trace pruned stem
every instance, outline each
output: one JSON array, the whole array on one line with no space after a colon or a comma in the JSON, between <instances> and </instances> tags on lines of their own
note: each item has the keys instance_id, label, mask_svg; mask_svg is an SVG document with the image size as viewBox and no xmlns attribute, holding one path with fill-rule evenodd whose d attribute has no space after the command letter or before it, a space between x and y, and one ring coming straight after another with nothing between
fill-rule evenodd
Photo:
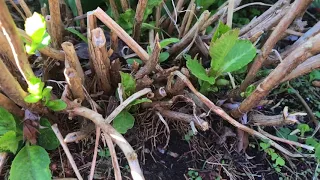
<instances>
[{"instance_id":1,"label":"pruned stem","mask_svg":"<svg viewBox=\"0 0 320 180\"><path fill-rule=\"evenodd\" d=\"M82 7L81 0L75 0L76 6L78 12L78 16L79 16L83 15L83 11ZM80 27L82 31L86 29L84 19L81 19L80 22Z\"/></svg>"},{"instance_id":2,"label":"pruned stem","mask_svg":"<svg viewBox=\"0 0 320 180\"><path fill-rule=\"evenodd\" d=\"M75 70L76 70L77 73L81 80L82 84L84 84L85 78L83 70L81 66L81 64L79 60L75 50L73 44L69 42L65 42L61 45L65 53L65 67L68 68L70 67L71 68Z\"/></svg>"},{"instance_id":3,"label":"pruned stem","mask_svg":"<svg viewBox=\"0 0 320 180\"><path fill-rule=\"evenodd\" d=\"M193 16L194 16L194 14L195 6L196 6L194 2L195 2L195 0L191 0L186 11L180 26L179 30L180 34L179 32L179 37L180 39L183 35L186 25L188 19L190 15Z\"/></svg>"},{"instance_id":4,"label":"pruned stem","mask_svg":"<svg viewBox=\"0 0 320 180\"><path fill-rule=\"evenodd\" d=\"M72 93L72 97L75 99L79 99L81 102L85 99L85 95L82 87L83 87L81 79L78 74L76 70L70 67L66 67L64 71L65 78L67 82Z\"/></svg>"},{"instance_id":5,"label":"pruned stem","mask_svg":"<svg viewBox=\"0 0 320 180\"><path fill-rule=\"evenodd\" d=\"M55 27L53 28L51 28L51 36L52 44L54 48L59 49L60 46L63 41L63 33L61 17L60 10L60 5L59 0L49 0L48 3L49 3L49 7L51 19L51 25Z\"/></svg>"},{"instance_id":6,"label":"pruned stem","mask_svg":"<svg viewBox=\"0 0 320 180\"><path fill-rule=\"evenodd\" d=\"M135 20L133 32L133 39L137 41L138 42L139 42L141 33L141 27L144 15L144 13L148 3L148 0L139 0L138 3L136 10L135 16Z\"/></svg>"}]
</instances>

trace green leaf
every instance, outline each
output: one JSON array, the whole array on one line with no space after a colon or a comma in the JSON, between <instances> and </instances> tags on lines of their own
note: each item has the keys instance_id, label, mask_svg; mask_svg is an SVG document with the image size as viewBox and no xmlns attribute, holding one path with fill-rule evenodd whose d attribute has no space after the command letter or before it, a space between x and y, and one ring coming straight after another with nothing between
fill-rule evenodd
<instances>
[{"instance_id":1,"label":"green leaf","mask_svg":"<svg viewBox=\"0 0 320 180\"><path fill-rule=\"evenodd\" d=\"M222 37L220 36L231 30L231 28L223 23L224 22L220 21L219 22L217 29L214 34L212 38L211 43L212 45L218 38Z\"/></svg>"},{"instance_id":2,"label":"green leaf","mask_svg":"<svg viewBox=\"0 0 320 180\"><path fill-rule=\"evenodd\" d=\"M147 102L152 102L150 99L146 98L140 98L142 99L137 99L130 103L129 105L134 106L132 105L136 105Z\"/></svg>"},{"instance_id":3,"label":"green leaf","mask_svg":"<svg viewBox=\"0 0 320 180\"><path fill-rule=\"evenodd\" d=\"M170 44L179 42L180 40L176 38L167 38L169 39L165 39L160 42L160 47L163 48L169 45Z\"/></svg>"},{"instance_id":4,"label":"green leaf","mask_svg":"<svg viewBox=\"0 0 320 180\"><path fill-rule=\"evenodd\" d=\"M119 133L124 134L128 131L127 130L132 128L134 124L135 119L134 118L130 113L126 111L122 111L118 116L117 115L113 121L113 126Z\"/></svg>"},{"instance_id":5,"label":"green leaf","mask_svg":"<svg viewBox=\"0 0 320 180\"><path fill-rule=\"evenodd\" d=\"M41 118L40 121L40 125L43 127L39 129L38 144L44 148L48 150L53 150L57 148L60 144L60 143L55 134L51 128L51 125L49 121L45 118Z\"/></svg>"},{"instance_id":6,"label":"green leaf","mask_svg":"<svg viewBox=\"0 0 320 180\"><path fill-rule=\"evenodd\" d=\"M215 84L219 86L226 86L230 84L230 81L229 81L225 79L218 79Z\"/></svg>"},{"instance_id":7,"label":"green leaf","mask_svg":"<svg viewBox=\"0 0 320 180\"><path fill-rule=\"evenodd\" d=\"M219 67L219 72L221 73L228 72L232 72L238 70L242 68L252 61L256 54L256 50L252 43L250 41L246 40L238 40L232 48L224 59L224 63L223 61L222 66Z\"/></svg>"},{"instance_id":8,"label":"green leaf","mask_svg":"<svg viewBox=\"0 0 320 180\"><path fill-rule=\"evenodd\" d=\"M234 45L237 41L239 33L239 30L231 30L233 31L228 31L228 32L224 34L218 39L213 43L210 44L209 52L212 59L211 62L211 70L210 74L213 75L217 74L218 70L223 66L224 60L227 55L233 47Z\"/></svg>"},{"instance_id":9,"label":"green leaf","mask_svg":"<svg viewBox=\"0 0 320 180\"><path fill-rule=\"evenodd\" d=\"M36 95L31 94L27 95L24 99L25 102L30 103L36 103L40 100L42 99L42 95Z\"/></svg>"},{"instance_id":10,"label":"green leaf","mask_svg":"<svg viewBox=\"0 0 320 180\"><path fill-rule=\"evenodd\" d=\"M135 61L136 62L141 65L142 64L143 64L142 60L137 58L131 58L126 60L128 64L132 65Z\"/></svg>"},{"instance_id":11,"label":"green leaf","mask_svg":"<svg viewBox=\"0 0 320 180\"><path fill-rule=\"evenodd\" d=\"M159 56L159 61L160 63L164 62L169 58L170 54L167 52L161 52Z\"/></svg>"},{"instance_id":12,"label":"green leaf","mask_svg":"<svg viewBox=\"0 0 320 180\"><path fill-rule=\"evenodd\" d=\"M309 81L311 82L315 80L320 80L320 70L315 70L311 72L309 76Z\"/></svg>"},{"instance_id":13,"label":"green leaf","mask_svg":"<svg viewBox=\"0 0 320 180\"><path fill-rule=\"evenodd\" d=\"M298 141L298 137L295 135L290 135L291 131L289 128L280 128L279 131L276 132L276 134L278 137L287 139L293 141L297 142Z\"/></svg>"},{"instance_id":14,"label":"green leaf","mask_svg":"<svg viewBox=\"0 0 320 180\"><path fill-rule=\"evenodd\" d=\"M271 146L269 143L260 142L262 143L259 144L262 149L265 150Z\"/></svg>"},{"instance_id":15,"label":"green leaf","mask_svg":"<svg viewBox=\"0 0 320 180\"><path fill-rule=\"evenodd\" d=\"M63 100L59 99L55 100L50 100L47 104L46 106L52 110L55 111L60 111L66 109L67 105Z\"/></svg>"},{"instance_id":16,"label":"green leaf","mask_svg":"<svg viewBox=\"0 0 320 180\"><path fill-rule=\"evenodd\" d=\"M285 163L284 159L280 156L278 156L278 158L276 160L276 164L282 166L286 165L285 164Z\"/></svg>"},{"instance_id":17,"label":"green leaf","mask_svg":"<svg viewBox=\"0 0 320 180\"><path fill-rule=\"evenodd\" d=\"M320 160L320 145L317 145L315 148L315 154L316 158Z\"/></svg>"},{"instance_id":18,"label":"green leaf","mask_svg":"<svg viewBox=\"0 0 320 180\"><path fill-rule=\"evenodd\" d=\"M276 153L272 153L271 156L271 158L273 161L277 159L278 158L278 154Z\"/></svg>"},{"instance_id":19,"label":"green leaf","mask_svg":"<svg viewBox=\"0 0 320 180\"><path fill-rule=\"evenodd\" d=\"M88 43L88 42L87 38L78 31L76 29L72 28L68 27L70 28L66 28L66 30L76 35L77 36L86 43Z\"/></svg>"},{"instance_id":20,"label":"green leaf","mask_svg":"<svg viewBox=\"0 0 320 180\"><path fill-rule=\"evenodd\" d=\"M47 86L47 87L43 89L42 96L42 97L45 102L44 104L46 105L49 101L51 97L52 86L51 88L51 86Z\"/></svg>"},{"instance_id":21,"label":"green leaf","mask_svg":"<svg viewBox=\"0 0 320 180\"><path fill-rule=\"evenodd\" d=\"M207 9L212 5L218 1L216 0L196 0L196 5L200 7L202 7L202 9Z\"/></svg>"},{"instance_id":22,"label":"green leaf","mask_svg":"<svg viewBox=\"0 0 320 180\"><path fill-rule=\"evenodd\" d=\"M50 180L51 178L51 173L49 168L50 160L48 153L42 147L38 146L33 146L25 145L19 152L14 159L11 166L10 175L9 179L12 180Z\"/></svg>"},{"instance_id":23,"label":"green leaf","mask_svg":"<svg viewBox=\"0 0 320 180\"><path fill-rule=\"evenodd\" d=\"M14 131L15 133L16 129L16 123L14 118L11 113L10 113L5 109L1 107L0 108L0 136L1 136L8 132L9 131Z\"/></svg>"},{"instance_id":24,"label":"green leaf","mask_svg":"<svg viewBox=\"0 0 320 180\"><path fill-rule=\"evenodd\" d=\"M187 60L186 65L192 74L198 78L199 79L210 83L211 85L215 83L215 78L213 77L209 77L206 72L206 71L202 65L195 59L194 60L189 56L185 56L185 57Z\"/></svg>"},{"instance_id":25,"label":"green leaf","mask_svg":"<svg viewBox=\"0 0 320 180\"><path fill-rule=\"evenodd\" d=\"M135 93L136 89L136 83L134 79L130 74L126 73L120 72L121 77L121 81L123 88L124 86L125 99L130 96L134 93Z\"/></svg>"},{"instance_id":26,"label":"green leaf","mask_svg":"<svg viewBox=\"0 0 320 180\"><path fill-rule=\"evenodd\" d=\"M9 151L15 154L18 148L19 142L20 141L22 140L22 136L18 137L16 136L16 132L14 131L9 131L2 136L0 136L0 151Z\"/></svg>"},{"instance_id":27,"label":"green leaf","mask_svg":"<svg viewBox=\"0 0 320 180\"><path fill-rule=\"evenodd\" d=\"M104 157L107 158L111 156L110 152L108 148L104 148L106 149L101 149L98 154L100 157Z\"/></svg>"},{"instance_id":28,"label":"green leaf","mask_svg":"<svg viewBox=\"0 0 320 180\"><path fill-rule=\"evenodd\" d=\"M119 15L118 25L119 24L130 36L132 33L132 31L134 23L135 11L133 9L129 9L127 10L123 13Z\"/></svg>"},{"instance_id":29,"label":"green leaf","mask_svg":"<svg viewBox=\"0 0 320 180\"><path fill-rule=\"evenodd\" d=\"M302 136L304 136L305 133L311 131L311 129L308 124L306 124L300 123L302 124L298 124L297 128L299 129Z\"/></svg>"}]
</instances>

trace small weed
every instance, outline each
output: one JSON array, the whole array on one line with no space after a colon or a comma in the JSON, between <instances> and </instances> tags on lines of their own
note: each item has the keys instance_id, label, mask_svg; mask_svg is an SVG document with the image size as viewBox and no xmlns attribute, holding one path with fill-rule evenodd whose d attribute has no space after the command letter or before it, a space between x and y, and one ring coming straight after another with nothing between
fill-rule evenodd
<instances>
[{"instance_id":1,"label":"small weed","mask_svg":"<svg viewBox=\"0 0 320 180\"><path fill-rule=\"evenodd\" d=\"M188 174L188 178L191 180L202 180L202 177L198 175L200 174L196 171L194 170L189 170L187 174Z\"/></svg>"},{"instance_id":2,"label":"small weed","mask_svg":"<svg viewBox=\"0 0 320 180\"><path fill-rule=\"evenodd\" d=\"M277 154L273 148L270 148L270 143L261 142L260 144L259 144L262 149L270 156L272 161L273 161L273 166L274 168L278 173L281 172L281 167L285 165L285 161L278 153Z\"/></svg>"}]
</instances>

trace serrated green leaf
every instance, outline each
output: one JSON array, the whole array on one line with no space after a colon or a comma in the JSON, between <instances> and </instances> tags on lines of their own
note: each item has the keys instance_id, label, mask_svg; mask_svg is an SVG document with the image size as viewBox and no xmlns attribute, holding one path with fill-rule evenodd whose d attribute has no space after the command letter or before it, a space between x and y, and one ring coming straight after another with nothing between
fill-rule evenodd
<instances>
[{"instance_id":1,"label":"serrated green leaf","mask_svg":"<svg viewBox=\"0 0 320 180\"><path fill-rule=\"evenodd\" d=\"M211 66L210 75L217 75L219 70L223 65L225 58L233 47L234 45L237 41L239 33L239 30L237 29L235 30L229 31L221 36L221 37L214 42L215 43L210 44L209 52L212 59L211 62Z\"/></svg>"},{"instance_id":2,"label":"serrated green leaf","mask_svg":"<svg viewBox=\"0 0 320 180\"><path fill-rule=\"evenodd\" d=\"M25 102L30 103L36 103L42 99L42 95L36 95L30 94L28 95L24 98L24 100Z\"/></svg>"},{"instance_id":3,"label":"serrated green leaf","mask_svg":"<svg viewBox=\"0 0 320 180\"><path fill-rule=\"evenodd\" d=\"M214 34L212 38L211 43L212 45L218 38L222 37L220 36L231 30L231 28L223 23L224 22L220 21L219 22L217 29Z\"/></svg>"},{"instance_id":4,"label":"serrated green leaf","mask_svg":"<svg viewBox=\"0 0 320 180\"><path fill-rule=\"evenodd\" d=\"M160 42L160 47L163 48L169 45L169 44L176 43L180 41L178 38L167 38L169 39L165 39Z\"/></svg>"},{"instance_id":5,"label":"serrated green leaf","mask_svg":"<svg viewBox=\"0 0 320 180\"><path fill-rule=\"evenodd\" d=\"M15 131L9 131L2 136L0 136L0 151L9 151L15 154L18 148L19 142L20 141L22 140L22 136L18 137L17 136Z\"/></svg>"},{"instance_id":6,"label":"serrated green leaf","mask_svg":"<svg viewBox=\"0 0 320 180\"><path fill-rule=\"evenodd\" d=\"M87 38L78 31L76 29L72 28L68 27L70 28L66 28L66 30L76 35L77 36L86 43L88 43L88 42Z\"/></svg>"},{"instance_id":7,"label":"serrated green leaf","mask_svg":"<svg viewBox=\"0 0 320 180\"><path fill-rule=\"evenodd\" d=\"M124 89L124 92L126 97L124 97L125 99L130 96L134 93L135 93L136 89L136 83L134 79L130 74L126 73L120 72L121 78L121 83Z\"/></svg>"},{"instance_id":8,"label":"serrated green leaf","mask_svg":"<svg viewBox=\"0 0 320 180\"><path fill-rule=\"evenodd\" d=\"M39 129L38 144L44 148L48 150L53 150L57 148L60 144L60 143L55 134L51 128L51 125L49 121L45 118L41 118L40 121L40 125L43 127Z\"/></svg>"},{"instance_id":9,"label":"serrated green leaf","mask_svg":"<svg viewBox=\"0 0 320 180\"><path fill-rule=\"evenodd\" d=\"M169 58L170 54L167 52L161 52L159 56L159 61L160 63L164 62Z\"/></svg>"},{"instance_id":10,"label":"serrated green leaf","mask_svg":"<svg viewBox=\"0 0 320 180\"><path fill-rule=\"evenodd\" d=\"M20 150L14 159L11 166L9 179L12 180L50 180L51 178L51 173L49 168L50 160L50 159L47 152L42 147L38 146L32 146L26 145Z\"/></svg>"},{"instance_id":11,"label":"serrated green leaf","mask_svg":"<svg viewBox=\"0 0 320 180\"><path fill-rule=\"evenodd\" d=\"M134 23L135 11L133 9L129 9L127 10L123 13L119 15L118 25L119 24L130 36L132 33L132 31Z\"/></svg>"},{"instance_id":12,"label":"serrated green leaf","mask_svg":"<svg viewBox=\"0 0 320 180\"><path fill-rule=\"evenodd\" d=\"M219 67L218 74L226 72L232 72L240 69L245 66L252 61L256 54L256 50L252 43L250 41L246 40L237 40L236 42L227 55L224 59L224 60L221 66Z\"/></svg>"},{"instance_id":13,"label":"serrated green leaf","mask_svg":"<svg viewBox=\"0 0 320 180\"><path fill-rule=\"evenodd\" d=\"M122 111L119 115L114 118L113 122L113 126L119 133L124 134L128 131L127 130L132 128L134 124L135 119L134 118L130 113L126 111Z\"/></svg>"},{"instance_id":14,"label":"serrated green leaf","mask_svg":"<svg viewBox=\"0 0 320 180\"><path fill-rule=\"evenodd\" d=\"M285 164L285 163L284 159L280 156L278 156L278 158L276 160L276 164L282 166L286 165Z\"/></svg>"},{"instance_id":15,"label":"serrated green leaf","mask_svg":"<svg viewBox=\"0 0 320 180\"><path fill-rule=\"evenodd\" d=\"M66 109L67 105L63 100L59 99L55 100L50 100L46 105L47 107L54 111L60 111Z\"/></svg>"},{"instance_id":16,"label":"serrated green leaf","mask_svg":"<svg viewBox=\"0 0 320 180\"><path fill-rule=\"evenodd\" d=\"M209 77L206 72L206 71L202 65L195 59L196 60L191 59L191 57L185 56L185 57L187 60L186 65L192 74L198 78L199 79L210 83L211 85L215 83L215 78L213 77Z\"/></svg>"},{"instance_id":17,"label":"serrated green leaf","mask_svg":"<svg viewBox=\"0 0 320 180\"><path fill-rule=\"evenodd\" d=\"M137 99L130 103L129 105L133 105L131 106L136 105L146 102L152 102L150 99L146 98L140 98L142 99Z\"/></svg>"},{"instance_id":18,"label":"serrated green leaf","mask_svg":"<svg viewBox=\"0 0 320 180\"><path fill-rule=\"evenodd\" d=\"M0 108L0 136L1 136L8 132L9 131L14 131L15 133L16 129L16 123L14 118L12 114L10 113L5 109L1 107Z\"/></svg>"}]
</instances>

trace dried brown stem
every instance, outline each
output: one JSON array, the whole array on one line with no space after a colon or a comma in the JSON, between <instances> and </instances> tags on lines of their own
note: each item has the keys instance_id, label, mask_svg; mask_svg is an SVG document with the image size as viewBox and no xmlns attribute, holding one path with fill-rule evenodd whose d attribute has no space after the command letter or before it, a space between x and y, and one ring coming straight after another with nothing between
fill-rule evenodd
<instances>
[{"instance_id":1,"label":"dried brown stem","mask_svg":"<svg viewBox=\"0 0 320 180\"><path fill-rule=\"evenodd\" d=\"M27 5L24 0L18 0L19 3L23 10L26 15L26 17L31 17L32 15L32 13Z\"/></svg>"},{"instance_id":2,"label":"dried brown stem","mask_svg":"<svg viewBox=\"0 0 320 180\"><path fill-rule=\"evenodd\" d=\"M167 94L173 95L177 95L182 93L184 88L185 88L185 84L183 80L182 79L178 77L175 83L172 86L172 80L173 76L171 76L173 75L169 76L167 83L166 90L169 93ZM181 71L183 74L185 76L189 78L190 76L190 74L187 68L182 68Z\"/></svg>"},{"instance_id":3,"label":"dried brown stem","mask_svg":"<svg viewBox=\"0 0 320 180\"><path fill-rule=\"evenodd\" d=\"M65 136L64 141L66 143L78 142L83 139L87 137L94 132L95 128L95 127L94 123L89 123L87 124L89 125L85 126L78 131L70 133L69 133Z\"/></svg>"},{"instance_id":4,"label":"dried brown stem","mask_svg":"<svg viewBox=\"0 0 320 180\"><path fill-rule=\"evenodd\" d=\"M11 113L19 117L19 118L23 118L24 116L24 111L15 104L15 102L14 102L3 94L1 92L0 95L0 106L4 108L10 112Z\"/></svg>"},{"instance_id":5,"label":"dried brown stem","mask_svg":"<svg viewBox=\"0 0 320 180\"><path fill-rule=\"evenodd\" d=\"M193 4L191 8L191 11L189 15L185 26L184 31L181 37L185 36L189 31L191 24L195 16L196 4Z\"/></svg>"},{"instance_id":6,"label":"dried brown stem","mask_svg":"<svg viewBox=\"0 0 320 180\"><path fill-rule=\"evenodd\" d=\"M122 9L124 12L129 9L129 5L127 0L120 0L120 1L122 8Z\"/></svg>"},{"instance_id":7,"label":"dried brown stem","mask_svg":"<svg viewBox=\"0 0 320 180\"><path fill-rule=\"evenodd\" d=\"M254 79L256 74L263 64L267 57L270 53L275 44L279 41L283 34L293 21L300 13L305 11L312 1L313 0L296 0L292 5L290 9L287 14L283 17L264 45L261 50L261 52L255 59L243 83L241 84L240 89L241 91L245 91L246 88L251 84Z\"/></svg>"},{"instance_id":8,"label":"dried brown stem","mask_svg":"<svg viewBox=\"0 0 320 180\"><path fill-rule=\"evenodd\" d=\"M61 45L65 53L65 67L68 68L70 67L71 68L75 70L76 70L77 73L81 80L82 84L84 84L85 78L83 70L81 66L81 64L79 60L75 50L73 44L69 42L65 42Z\"/></svg>"},{"instance_id":9,"label":"dried brown stem","mask_svg":"<svg viewBox=\"0 0 320 180\"><path fill-rule=\"evenodd\" d=\"M232 111L232 117L241 117L243 113L247 113L249 111L259 103L263 98L267 96L270 91L277 86L278 86L282 79L300 64L310 57L320 52L320 33L310 39L289 55L277 66L277 68L270 73L267 78L264 79L262 83L260 83L254 92L247 98L241 103L240 107L236 110Z\"/></svg>"},{"instance_id":10,"label":"dried brown stem","mask_svg":"<svg viewBox=\"0 0 320 180\"><path fill-rule=\"evenodd\" d=\"M14 59L10 59L18 68L20 72L23 76L25 80L26 80L28 84L32 78L36 78L32 70L27 57L20 37L14 22L6 5L4 1L0 1L0 27L1 31L4 35L11 49L13 56ZM7 44L5 44L1 44L0 46L3 46Z\"/></svg>"},{"instance_id":11,"label":"dried brown stem","mask_svg":"<svg viewBox=\"0 0 320 180\"><path fill-rule=\"evenodd\" d=\"M174 13L173 11L171 15L172 19L174 19L175 20L180 13L183 7L183 5L185 1L186 0L178 0L175 8L176 11ZM171 21L170 22L168 29L168 34L172 34L174 28L177 22Z\"/></svg>"},{"instance_id":12,"label":"dried brown stem","mask_svg":"<svg viewBox=\"0 0 320 180\"><path fill-rule=\"evenodd\" d=\"M96 137L95 141L94 152L92 160L90 172L89 176L89 180L93 180L94 176L94 172L96 164L97 156L98 152L98 148L100 140L101 133L101 129L100 127L96 127ZM110 149L109 147L109 151L111 151Z\"/></svg>"},{"instance_id":13,"label":"dried brown stem","mask_svg":"<svg viewBox=\"0 0 320 180\"><path fill-rule=\"evenodd\" d=\"M248 116L249 118L250 123L253 123L254 125L263 126L281 126L285 125L292 124L296 123L296 121L293 121L289 118L285 118L284 115L278 115L268 116L263 114L253 113Z\"/></svg>"},{"instance_id":14,"label":"dried brown stem","mask_svg":"<svg viewBox=\"0 0 320 180\"><path fill-rule=\"evenodd\" d=\"M169 119L180 121L187 123L189 123L194 122L196 126L202 130L203 131L205 131L209 129L209 123L200 118L193 115L186 114L174 111L163 109L165 108L160 107L156 107L156 108L160 113L160 114Z\"/></svg>"},{"instance_id":15,"label":"dried brown stem","mask_svg":"<svg viewBox=\"0 0 320 180\"><path fill-rule=\"evenodd\" d=\"M58 128L57 124L55 124L51 126L52 129L59 141L61 145L62 146L65 153L78 179L79 180L83 180L79 171L71 154L68 148L66 143L64 142L63 137Z\"/></svg>"},{"instance_id":16,"label":"dried brown stem","mask_svg":"<svg viewBox=\"0 0 320 180\"><path fill-rule=\"evenodd\" d=\"M117 6L115 2L115 0L109 0L109 1L113 15L113 16L117 22L118 18L119 20L119 14Z\"/></svg>"},{"instance_id":17,"label":"dried brown stem","mask_svg":"<svg viewBox=\"0 0 320 180\"><path fill-rule=\"evenodd\" d=\"M121 70L121 63L119 59L115 59L117 60L112 61L111 66L110 77L112 77L111 79L111 83L113 87L117 87L118 83L120 83L121 79L120 73L119 73Z\"/></svg>"},{"instance_id":18,"label":"dried brown stem","mask_svg":"<svg viewBox=\"0 0 320 180\"><path fill-rule=\"evenodd\" d=\"M311 57L304 62L299 65L288 75L280 82L284 82L289 81L293 79L311 72L316 69L320 68L320 54L317 55L312 57Z\"/></svg>"},{"instance_id":19,"label":"dried brown stem","mask_svg":"<svg viewBox=\"0 0 320 180\"><path fill-rule=\"evenodd\" d=\"M17 6L13 0L9 0L10 3L20 15L24 20L26 20L26 16L22 13L18 6Z\"/></svg>"},{"instance_id":20,"label":"dried brown stem","mask_svg":"<svg viewBox=\"0 0 320 180\"><path fill-rule=\"evenodd\" d=\"M194 37L198 34L199 30L203 25L208 18L210 14L208 10L204 11L198 20L190 30L181 40L181 41L173 45L168 51L171 54L177 54L179 53L188 46L189 46L192 41L193 41Z\"/></svg>"},{"instance_id":21,"label":"dried brown stem","mask_svg":"<svg viewBox=\"0 0 320 180\"><path fill-rule=\"evenodd\" d=\"M179 29L179 37L180 39L183 35L186 28L186 24L191 14L192 18L194 15L195 6L196 6L194 2L195 2L195 0L191 0L187 9L184 16Z\"/></svg>"},{"instance_id":22,"label":"dried brown stem","mask_svg":"<svg viewBox=\"0 0 320 180\"><path fill-rule=\"evenodd\" d=\"M3 168L7 160L8 153L4 152L0 152L0 175L1 173Z\"/></svg>"},{"instance_id":23,"label":"dried brown stem","mask_svg":"<svg viewBox=\"0 0 320 180\"><path fill-rule=\"evenodd\" d=\"M79 16L83 15L83 11L82 7L81 0L75 0L76 5L78 13L78 17ZM84 31L86 29L84 19L81 19L80 21L80 25L81 31Z\"/></svg>"},{"instance_id":24,"label":"dried brown stem","mask_svg":"<svg viewBox=\"0 0 320 180\"><path fill-rule=\"evenodd\" d=\"M101 28L97 28L91 31L92 40L91 38L91 40L93 47L94 52L90 52L91 55L93 55L92 60L95 72L96 72L99 83L101 85L101 89L107 94L110 94L112 89L111 86L110 79L110 61L106 48L106 39L103 31Z\"/></svg>"},{"instance_id":25,"label":"dried brown stem","mask_svg":"<svg viewBox=\"0 0 320 180\"><path fill-rule=\"evenodd\" d=\"M143 61L146 63L149 58L149 56L147 52L136 42L120 27L117 23L104 12L101 8L97 8L94 12L94 15L99 19L109 28L115 33L117 34L119 38L123 40L141 59Z\"/></svg>"},{"instance_id":26,"label":"dried brown stem","mask_svg":"<svg viewBox=\"0 0 320 180\"><path fill-rule=\"evenodd\" d=\"M51 28L51 38L52 44L54 48L59 49L61 44L63 41L63 30L61 16L60 9L60 5L59 0L50 0L48 1L49 5L49 9L51 18L51 26L55 28Z\"/></svg>"},{"instance_id":27,"label":"dried brown stem","mask_svg":"<svg viewBox=\"0 0 320 180\"><path fill-rule=\"evenodd\" d=\"M138 43L140 40L141 30L142 20L143 22L144 13L148 3L148 0L139 0L137 6L135 15L135 19L133 33L133 39L137 41Z\"/></svg>"},{"instance_id":28,"label":"dried brown stem","mask_svg":"<svg viewBox=\"0 0 320 180\"><path fill-rule=\"evenodd\" d=\"M140 79L146 75L148 75L154 70L155 70L156 65L158 64L160 52L161 51L161 47L159 41L159 36L157 33L154 44L154 48L151 56L150 57L150 58L140 70L136 73L135 78L136 79Z\"/></svg>"},{"instance_id":29,"label":"dried brown stem","mask_svg":"<svg viewBox=\"0 0 320 180\"><path fill-rule=\"evenodd\" d=\"M67 66L64 71L65 78L67 82L72 93L73 98L76 99L80 100L81 103L85 98L85 95L82 86L83 86L82 83L81 79L78 74L76 70L70 67L68 68Z\"/></svg>"},{"instance_id":30,"label":"dried brown stem","mask_svg":"<svg viewBox=\"0 0 320 180\"><path fill-rule=\"evenodd\" d=\"M234 126L240 129L241 130L246 132L261 139L266 140L270 143L270 145L274 147L285 154L291 157L304 157L303 155L299 154L294 154L289 151L278 144L272 140L260 133L240 123L227 114L223 109L217 106L211 101L206 97L195 89L195 88L186 76L185 76L180 72L175 70L174 74L181 78L189 88L205 105L211 110ZM311 157L314 155L306 155Z\"/></svg>"},{"instance_id":31,"label":"dried brown stem","mask_svg":"<svg viewBox=\"0 0 320 180\"><path fill-rule=\"evenodd\" d=\"M118 162L117 157L115 150L115 147L110 136L108 134L104 134L106 135L104 136L107 143L108 149L109 147L110 154L112 161L113 168L114 172L115 180L120 180L122 179L121 174L121 173Z\"/></svg>"},{"instance_id":32,"label":"dried brown stem","mask_svg":"<svg viewBox=\"0 0 320 180\"><path fill-rule=\"evenodd\" d=\"M71 114L81 116L91 120L92 121L103 130L103 132L111 137L114 142L118 145L123 152L126 157L128 161L133 179L138 180L143 180L144 178L143 174L141 170L137 156L137 155L131 146L122 135L115 130L110 124L106 123L105 122L104 118L100 114L85 107L78 107L71 110L70 111Z\"/></svg>"}]
</instances>

